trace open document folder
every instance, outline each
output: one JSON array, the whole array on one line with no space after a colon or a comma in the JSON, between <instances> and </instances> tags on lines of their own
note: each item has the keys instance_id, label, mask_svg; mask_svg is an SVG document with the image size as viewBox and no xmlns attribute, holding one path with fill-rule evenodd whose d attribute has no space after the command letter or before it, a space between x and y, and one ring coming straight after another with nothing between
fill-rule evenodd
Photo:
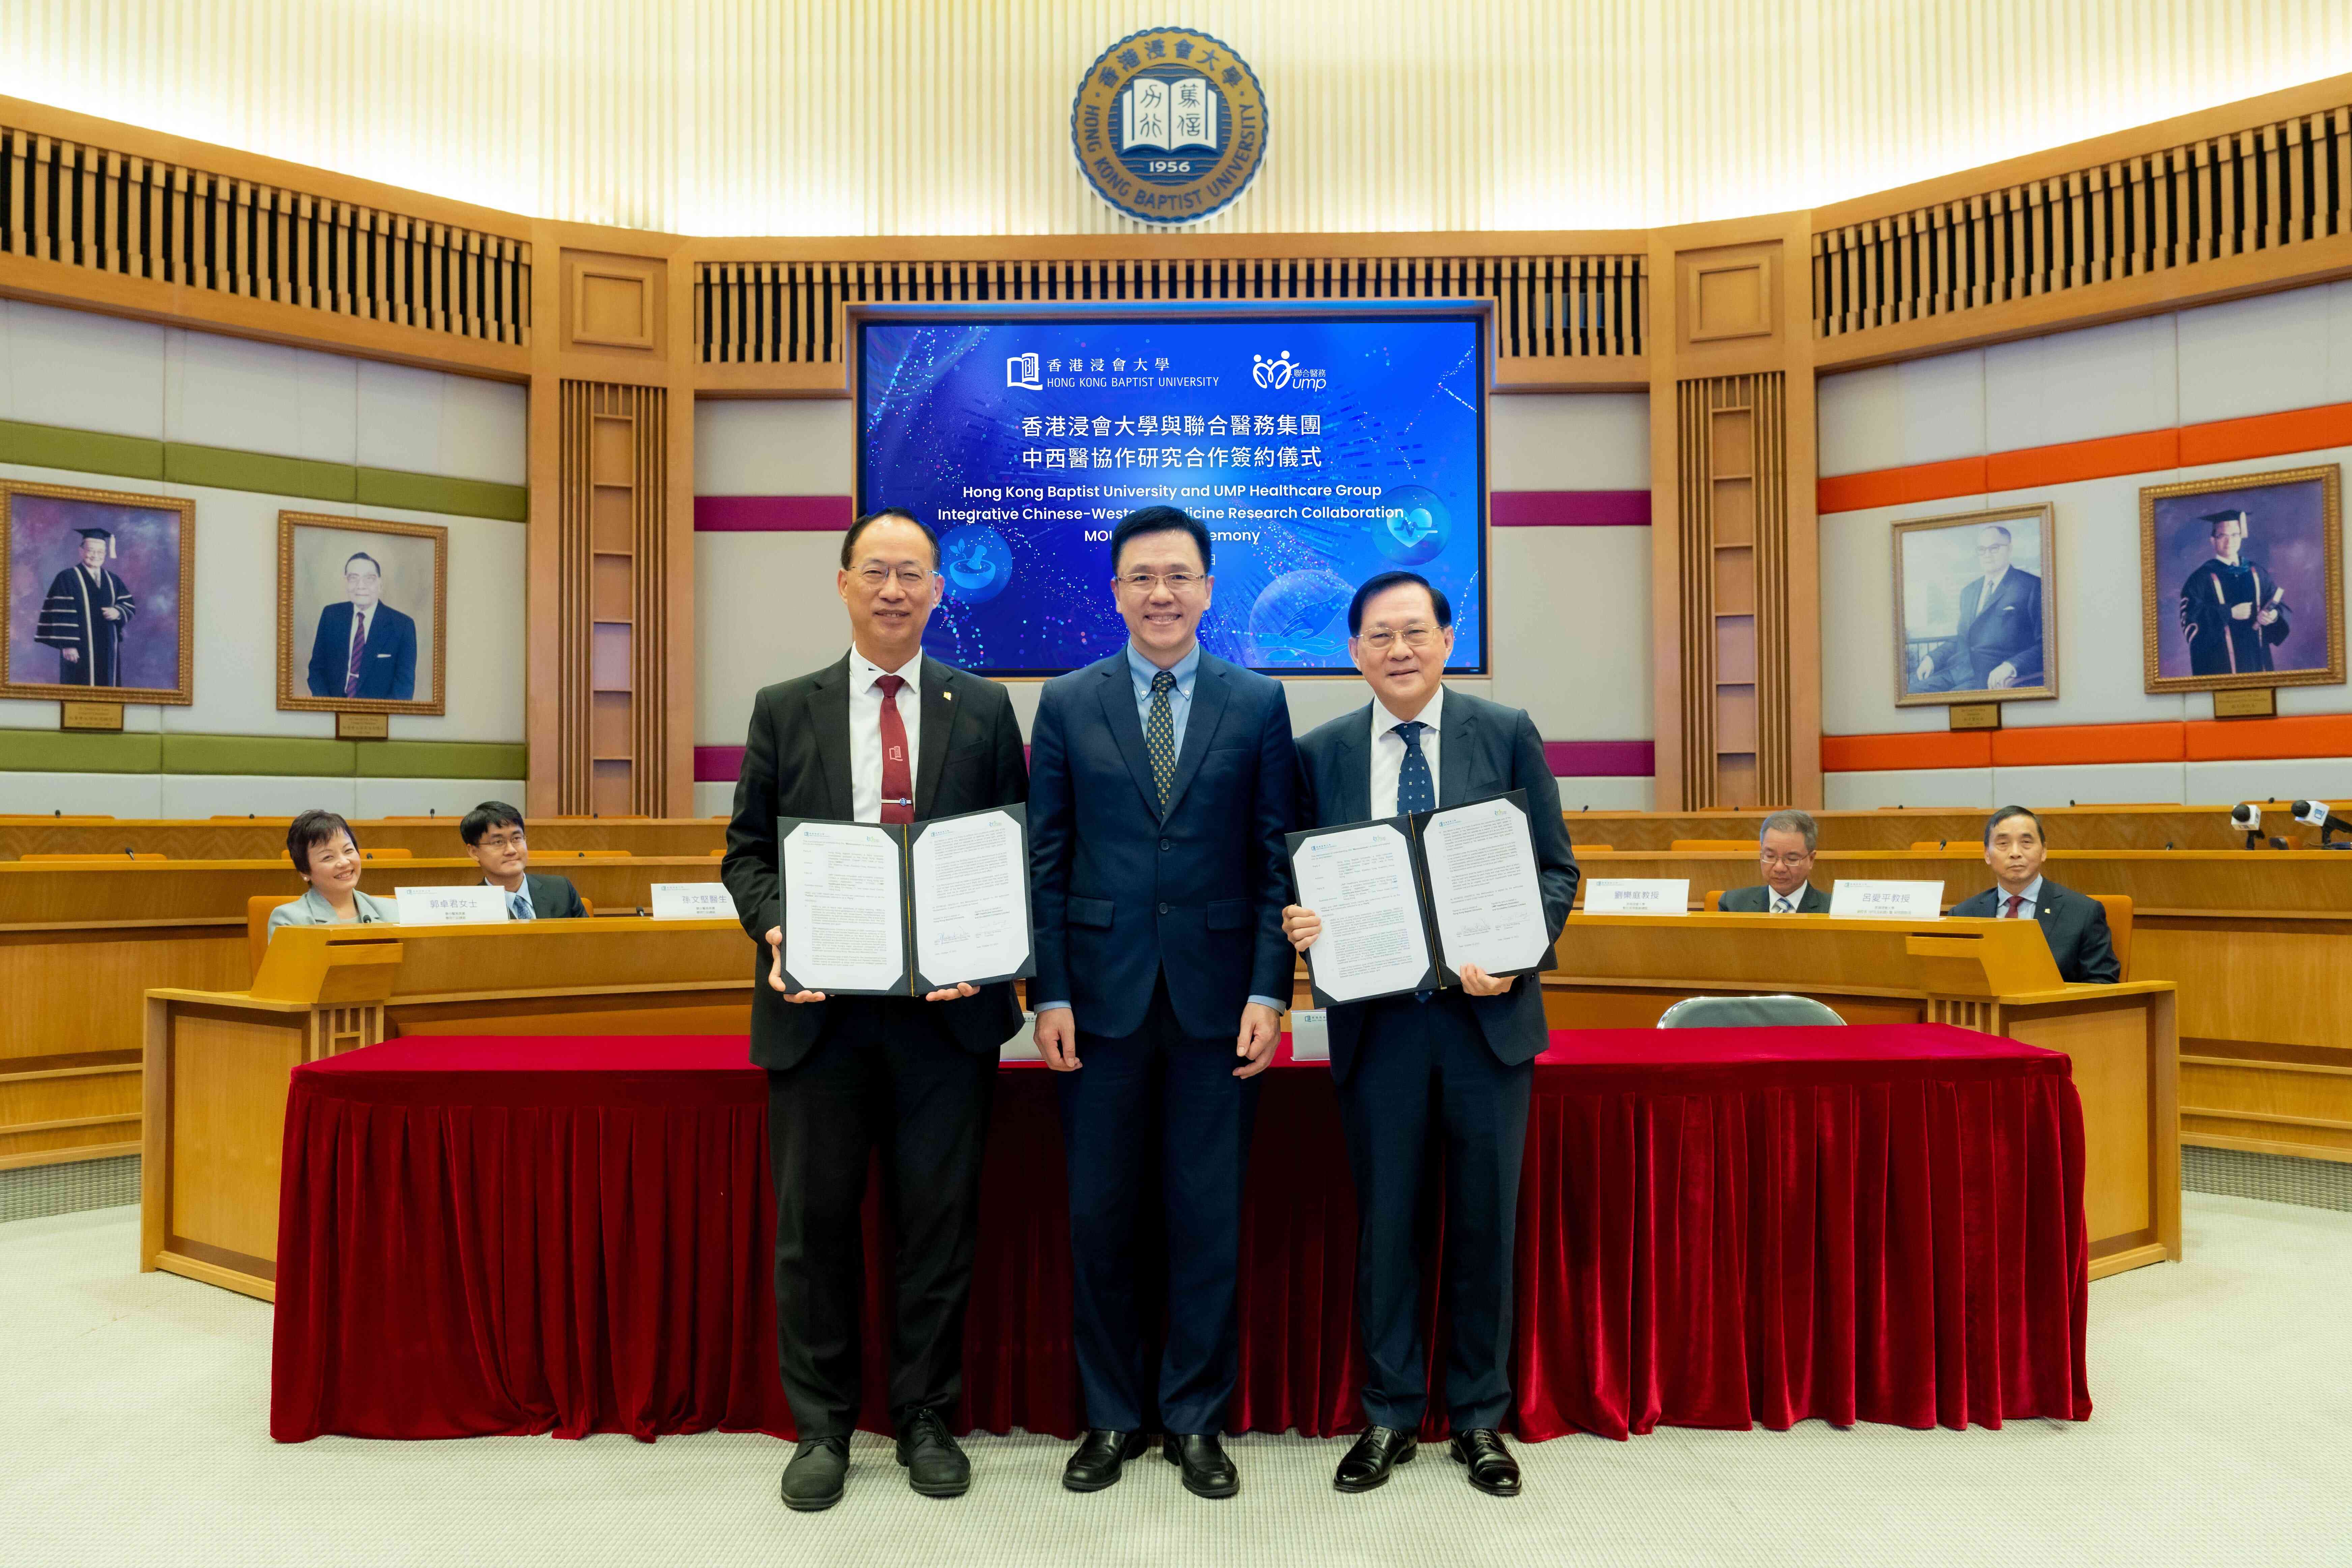
<instances>
[{"instance_id":1,"label":"open document folder","mask_svg":"<svg viewBox=\"0 0 2352 1568\"><path fill-rule=\"evenodd\" d=\"M963 982L981 984L1028 976L1034 969L1024 807L1013 805L907 824L867 825L782 816L778 825L783 915L783 968L787 987L835 994L923 994Z\"/></svg>"}]
</instances>

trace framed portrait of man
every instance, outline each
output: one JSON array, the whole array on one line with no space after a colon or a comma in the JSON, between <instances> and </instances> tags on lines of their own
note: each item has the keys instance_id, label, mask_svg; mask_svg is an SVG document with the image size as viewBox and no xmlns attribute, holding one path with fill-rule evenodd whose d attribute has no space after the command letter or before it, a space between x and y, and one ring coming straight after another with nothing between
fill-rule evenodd
<instances>
[{"instance_id":1,"label":"framed portrait of man","mask_svg":"<svg viewBox=\"0 0 2352 1568\"><path fill-rule=\"evenodd\" d=\"M0 482L0 697L184 706L193 701L193 500L8 480Z\"/></svg>"},{"instance_id":2,"label":"framed portrait of man","mask_svg":"<svg viewBox=\"0 0 2352 1568\"><path fill-rule=\"evenodd\" d=\"M2047 503L1905 521L1893 525L1897 706L2053 699L2059 694L2054 601L2054 518Z\"/></svg>"},{"instance_id":3,"label":"framed portrait of man","mask_svg":"<svg viewBox=\"0 0 2352 1568\"><path fill-rule=\"evenodd\" d=\"M278 673L279 710L438 715L446 710L446 614L448 531L443 527L284 511L279 514Z\"/></svg>"},{"instance_id":4,"label":"framed portrait of man","mask_svg":"<svg viewBox=\"0 0 2352 1568\"><path fill-rule=\"evenodd\" d=\"M2146 487L2140 492L2145 688L2155 692L2343 683L2346 679L2341 577L2340 466L2330 465Z\"/></svg>"}]
</instances>

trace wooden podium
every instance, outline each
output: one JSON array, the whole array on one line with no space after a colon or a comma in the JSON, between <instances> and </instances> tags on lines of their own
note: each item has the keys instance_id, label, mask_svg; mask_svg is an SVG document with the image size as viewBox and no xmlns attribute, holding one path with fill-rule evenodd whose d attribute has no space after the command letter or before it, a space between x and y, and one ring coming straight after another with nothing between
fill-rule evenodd
<instances>
[{"instance_id":1,"label":"wooden podium","mask_svg":"<svg viewBox=\"0 0 2352 1568\"><path fill-rule=\"evenodd\" d=\"M249 991L157 988L145 992L142 1270L161 1268L267 1300L273 1299L281 1145L289 1079L293 1067L401 1035L423 1033L747 1034L753 952L740 925L726 920L660 921L627 918L430 927L383 924L289 928L278 931Z\"/></svg>"},{"instance_id":2,"label":"wooden podium","mask_svg":"<svg viewBox=\"0 0 2352 1568\"><path fill-rule=\"evenodd\" d=\"M1555 1028L1650 1027L1675 1000L1695 994L1791 993L1821 999L1853 1025L1940 1021L2069 1054L2084 1110L2086 1149L2085 1204L2095 1278L2181 1256L2179 1208L2179 1051L2173 982L2150 981L2098 985L2063 983L2038 926L2030 922L1958 918L1928 921L1727 913L1640 916L1572 914L1556 948L1561 968L1542 977L1548 1021Z\"/></svg>"}]
</instances>

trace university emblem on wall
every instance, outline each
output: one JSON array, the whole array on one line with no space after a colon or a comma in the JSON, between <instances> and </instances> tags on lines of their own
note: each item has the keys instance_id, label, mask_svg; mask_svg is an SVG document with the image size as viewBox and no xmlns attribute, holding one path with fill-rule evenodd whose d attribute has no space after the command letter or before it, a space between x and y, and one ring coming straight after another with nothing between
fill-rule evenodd
<instances>
[{"instance_id":1,"label":"university emblem on wall","mask_svg":"<svg viewBox=\"0 0 2352 1568\"><path fill-rule=\"evenodd\" d=\"M1171 225L1197 222L1223 209L1242 195L1264 162L1268 135L1265 97L1251 68L1223 41L1189 28L1157 27L1135 33L1113 45L1089 68L1074 101L1071 127L1074 150L1083 173L1098 195L1120 212L1145 222Z\"/></svg>"}]
</instances>

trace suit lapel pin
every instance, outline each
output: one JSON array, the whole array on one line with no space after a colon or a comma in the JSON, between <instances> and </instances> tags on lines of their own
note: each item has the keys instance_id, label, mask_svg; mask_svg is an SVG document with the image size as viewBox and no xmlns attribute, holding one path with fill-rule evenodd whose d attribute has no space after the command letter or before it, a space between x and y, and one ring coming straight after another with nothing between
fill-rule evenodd
<instances>
[{"instance_id":1,"label":"suit lapel pin","mask_svg":"<svg viewBox=\"0 0 2352 1568\"><path fill-rule=\"evenodd\" d=\"M951 690L942 692L942 697L943 700L951 702L953 700L953 694Z\"/></svg>"}]
</instances>

